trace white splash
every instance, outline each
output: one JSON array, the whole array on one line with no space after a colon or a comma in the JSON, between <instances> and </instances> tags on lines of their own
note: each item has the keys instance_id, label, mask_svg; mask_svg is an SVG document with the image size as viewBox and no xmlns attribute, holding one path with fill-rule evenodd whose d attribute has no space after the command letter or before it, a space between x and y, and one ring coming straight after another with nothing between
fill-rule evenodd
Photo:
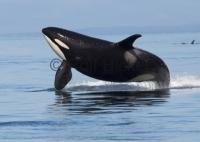
<instances>
[{"instance_id":1,"label":"white splash","mask_svg":"<svg viewBox=\"0 0 200 142\"><path fill-rule=\"evenodd\" d=\"M121 83L117 83L101 81L87 81L83 82L74 84L68 85L68 89L72 91L152 91L162 89L164 89L153 82L135 82ZM176 76L171 78L170 86L168 88L164 88L167 89L187 89L196 88L200 88L200 76L190 75L176 75Z\"/></svg>"},{"instance_id":2,"label":"white splash","mask_svg":"<svg viewBox=\"0 0 200 142\"><path fill-rule=\"evenodd\" d=\"M179 89L186 88L184 89L189 88L199 88L200 86L200 76L196 75L178 75L176 76L171 79L170 88L173 89Z\"/></svg>"}]
</instances>

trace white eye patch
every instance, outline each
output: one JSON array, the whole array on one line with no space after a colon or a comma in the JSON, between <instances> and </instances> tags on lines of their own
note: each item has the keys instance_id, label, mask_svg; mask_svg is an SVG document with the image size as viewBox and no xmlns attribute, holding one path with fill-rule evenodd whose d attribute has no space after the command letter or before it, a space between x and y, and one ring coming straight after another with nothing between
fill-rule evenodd
<instances>
[{"instance_id":1,"label":"white eye patch","mask_svg":"<svg viewBox=\"0 0 200 142\"><path fill-rule=\"evenodd\" d=\"M64 37L62 34L58 33L58 34L60 37Z\"/></svg>"},{"instance_id":2,"label":"white eye patch","mask_svg":"<svg viewBox=\"0 0 200 142\"><path fill-rule=\"evenodd\" d=\"M55 42L62 47L69 50L69 47L64 43L58 39L55 39Z\"/></svg>"}]
</instances>

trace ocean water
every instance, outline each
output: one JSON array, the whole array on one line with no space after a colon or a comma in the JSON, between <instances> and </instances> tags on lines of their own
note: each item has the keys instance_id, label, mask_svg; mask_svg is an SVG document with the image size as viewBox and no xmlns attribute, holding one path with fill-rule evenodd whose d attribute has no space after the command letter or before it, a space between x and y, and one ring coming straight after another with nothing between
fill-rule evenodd
<instances>
[{"instance_id":1,"label":"ocean water","mask_svg":"<svg viewBox=\"0 0 200 142\"><path fill-rule=\"evenodd\" d=\"M50 67L51 60L57 57L47 44L42 35L36 34L19 34L0 35L0 98L0 141L43 141L62 141L149 141L167 141L179 141L184 142L200 140L200 71L200 44L180 44L184 42L189 43L194 39L200 43L200 33L184 33L162 34L144 34L143 37L137 40L134 45L151 52L162 58L168 66L171 74L171 82L169 88L163 90L156 87L152 82L134 83L114 83L101 81L90 78L73 70L73 77L69 85L61 92L55 91L53 85L55 72ZM129 35L91 35L93 36L113 41L119 41Z\"/></svg>"}]
</instances>

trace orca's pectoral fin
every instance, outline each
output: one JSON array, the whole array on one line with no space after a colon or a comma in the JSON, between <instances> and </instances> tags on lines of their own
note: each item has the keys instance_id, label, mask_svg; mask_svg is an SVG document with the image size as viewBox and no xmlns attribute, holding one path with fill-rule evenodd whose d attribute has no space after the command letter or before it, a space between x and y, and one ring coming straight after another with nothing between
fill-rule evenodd
<instances>
[{"instance_id":1,"label":"orca's pectoral fin","mask_svg":"<svg viewBox=\"0 0 200 142\"><path fill-rule=\"evenodd\" d=\"M143 35L138 34L134 34L136 35L133 35L119 42L115 43L117 46L123 47L129 49L134 47L132 46L136 39L137 39Z\"/></svg>"},{"instance_id":2,"label":"orca's pectoral fin","mask_svg":"<svg viewBox=\"0 0 200 142\"><path fill-rule=\"evenodd\" d=\"M65 61L64 60L58 69L55 76L55 80L54 85L57 90L59 90L63 89L70 80L71 80L72 76L71 68L70 64Z\"/></svg>"}]
</instances>

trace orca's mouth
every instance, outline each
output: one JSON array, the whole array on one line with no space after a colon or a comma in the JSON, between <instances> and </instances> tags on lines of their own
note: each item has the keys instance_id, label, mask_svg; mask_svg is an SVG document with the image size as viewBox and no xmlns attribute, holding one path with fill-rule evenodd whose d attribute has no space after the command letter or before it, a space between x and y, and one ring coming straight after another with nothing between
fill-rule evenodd
<instances>
[{"instance_id":1,"label":"orca's mouth","mask_svg":"<svg viewBox=\"0 0 200 142\"><path fill-rule=\"evenodd\" d=\"M55 40L53 42L52 39L48 37L48 36L44 34L44 36L46 40L50 46L53 50L61 59L66 60L66 58L64 54L60 48L61 48L63 47L59 47L57 43L56 44L57 39L53 39Z\"/></svg>"}]
</instances>

